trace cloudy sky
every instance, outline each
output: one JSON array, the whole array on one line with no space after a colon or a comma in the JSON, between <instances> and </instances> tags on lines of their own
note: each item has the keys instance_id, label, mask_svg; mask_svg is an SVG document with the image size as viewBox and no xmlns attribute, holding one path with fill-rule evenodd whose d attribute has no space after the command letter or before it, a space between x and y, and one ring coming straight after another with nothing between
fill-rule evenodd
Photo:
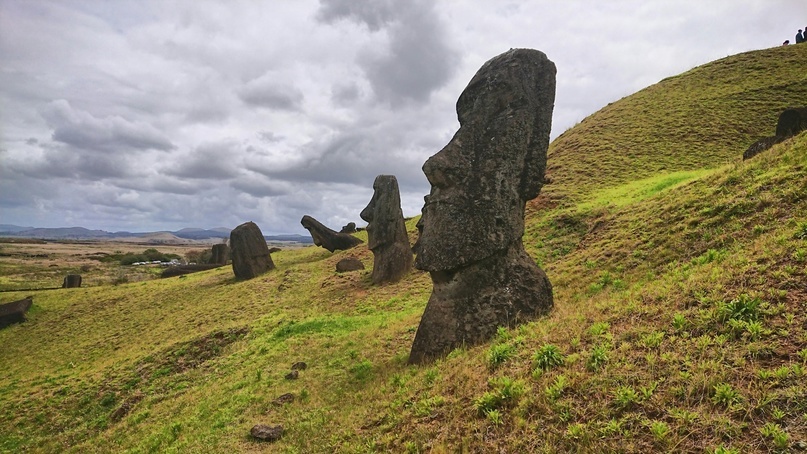
<instances>
[{"instance_id":1,"label":"cloudy sky","mask_svg":"<svg viewBox=\"0 0 807 454\"><path fill-rule=\"evenodd\" d=\"M418 215L429 186L421 170L422 163L446 144L458 127L454 105L465 84L485 61L515 46L543 50L559 69L552 138L603 106L669 76L727 55L779 45L807 24L807 2L801 0L565 0L506 1L474 0L153 0L0 0L0 224L46 227L78 226L113 231L174 230L185 227L232 227L252 219L266 233L305 233L298 221L305 213L336 229L351 221L363 224L358 214L371 198L373 180L377 174L395 174L398 179L406 216Z\"/></svg>"}]
</instances>

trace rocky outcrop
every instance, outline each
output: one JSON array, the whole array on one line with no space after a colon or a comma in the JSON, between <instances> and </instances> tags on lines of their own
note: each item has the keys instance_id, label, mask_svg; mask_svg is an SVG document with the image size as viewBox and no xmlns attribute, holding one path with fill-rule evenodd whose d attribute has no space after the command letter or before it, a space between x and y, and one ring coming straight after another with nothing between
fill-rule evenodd
<instances>
[{"instance_id":1,"label":"rocky outcrop","mask_svg":"<svg viewBox=\"0 0 807 454\"><path fill-rule=\"evenodd\" d=\"M770 148L774 145L782 142L787 139L796 135L807 129L807 106L800 108L791 108L787 109L781 113L777 122L776 130L774 136L766 137L760 139L753 143L743 154L743 159L746 160Z\"/></svg>"},{"instance_id":2,"label":"rocky outcrop","mask_svg":"<svg viewBox=\"0 0 807 454\"><path fill-rule=\"evenodd\" d=\"M64 277L62 288L77 288L81 287L82 280L82 276L77 274L71 274Z\"/></svg>"},{"instance_id":3,"label":"rocky outcrop","mask_svg":"<svg viewBox=\"0 0 807 454\"><path fill-rule=\"evenodd\" d=\"M283 434L283 425L270 425L260 424L252 427L250 431L250 435L255 438L262 441L268 441L270 442L279 440Z\"/></svg>"},{"instance_id":4,"label":"rocky outcrop","mask_svg":"<svg viewBox=\"0 0 807 454\"><path fill-rule=\"evenodd\" d=\"M419 325L409 357L409 363L422 363L463 345L473 345L489 340L500 326L512 326L548 312L553 306L552 287L546 275L525 252L522 242L526 201L536 197L542 187L555 93L555 66L542 52L526 49L513 49L485 63L471 80L456 104L460 128L450 142L424 164L423 170L431 185L418 226L420 234L414 248L416 254L415 267L430 272L433 283L433 291Z\"/></svg>"},{"instance_id":5,"label":"rocky outcrop","mask_svg":"<svg viewBox=\"0 0 807 454\"><path fill-rule=\"evenodd\" d=\"M339 233L325 226L311 216L305 215L301 220L301 225L309 231L314 241L315 245L320 246L331 252L338 250L347 250L364 242L362 240L346 233Z\"/></svg>"},{"instance_id":6,"label":"rocky outcrop","mask_svg":"<svg viewBox=\"0 0 807 454\"><path fill-rule=\"evenodd\" d=\"M251 279L270 270L276 268L271 258L266 241L257 225L251 221L240 225L231 231L230 238L230 244L233 270L236 278L242 280Z\"/></svg>"},{"instance_id":7,"label":"rocky outcrop","mask_svg":"<svg viewBox=\"0 0 807 454\"><path fill-rule=\"evenodd\" d=\"M374 193L371 200L361 213L359 217L368 222L366 229L368 233L368 246L374 256L374 264L371 278L374 284L397 282L412 268L413 254L410 246L400 202L400 195L397 180L393 175L378 175L373 183Z\"/></svg>"},{"instance_id":8,"label":"rocky outcrop","mask_svg":"<svg viewBox=\"0 0 807 454\"><path fill-rule=\"evenodd\" d=\"M25 321L25 315L32 305L32 297L28 297L23 299L3 304L0 304L0 329L4 328L15 323L21 323Z\"/></svg>"}]
</instances>

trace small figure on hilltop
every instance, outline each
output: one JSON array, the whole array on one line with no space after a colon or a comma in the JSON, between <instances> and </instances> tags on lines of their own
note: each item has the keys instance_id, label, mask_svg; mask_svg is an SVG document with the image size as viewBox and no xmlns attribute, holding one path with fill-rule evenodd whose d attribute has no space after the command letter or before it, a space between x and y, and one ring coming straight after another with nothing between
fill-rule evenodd
<instances>
[{"instance_id":1,"label":"small figure on hilltop","mask_svg":"<svg viewBox=\"0 0 807 454\"><path fill-rule=\"evenodd\" d=\"M511 327L549 312L553 306L552 286L546 275L526 252L523 245L525 203L539 194L544 178L555 93L556 66L542 52L529 49L513 49L484 63L459 97L456 107L460 128L444 148L426 161L422 169L431 185L418 226L420 236L414 247L416 253L415 268L430 272L433 283L433 290L421 320L410 352L409 363L424 363L463 345L473 345L490 340L501 326Z\"/></svg>"},{"instance_id":2,"label":"small figure on hilltop","mask_svg":"<svg viewBox=\"0 0 807 454\"><path fill-rule=\"evenodd\" d=\"M795 43L797 44L805 42L805 39L802 32L802 29L799 29L795 37Z\"/></svg>"},{"instance_id":3,"label":"small figure on hilltop","mask_svg":"<svg viewBox=\"0 0 807 454\"><path fill-rule=\"evenodd\" d=\"M374 264L372 274L372 281L376 284L397 282L410 270L413 260L413 255L409 242L400 202L400 195L396 177L392 175L378 175L373 184L374 193L371 200L365 209L360 213L360 217L367 222L368 246L374 256Z\"/></svg>"}]
</instances>

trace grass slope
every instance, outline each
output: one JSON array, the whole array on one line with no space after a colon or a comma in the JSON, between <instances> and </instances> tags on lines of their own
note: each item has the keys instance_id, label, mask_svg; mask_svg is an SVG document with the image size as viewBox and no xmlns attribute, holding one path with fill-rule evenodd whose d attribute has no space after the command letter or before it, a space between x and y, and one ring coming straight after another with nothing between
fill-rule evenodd
<instances>
[{"instance_id":1,"label":"grass slope","mask_svg":"<svg viewBox=\"0 0 807 454\"><path fill-rule=\"evenodd\" d=\"M546 270L555 288L556 308L551 315L513 330L502 330L490 344L458 350L430 366L410 367L404 363L432 284L426 274L414 271L398 285L372 286L368 271L334 274L335 261L350 254L372 264L371 254L363 247L335 254L313 247L274 253L277 269L249 282L236 282L228 268L165 280L110 286L36 292L29 322L0 331L0 452L498 452L767 452L790 449L807 440L807 289L807 134L791 139L745 163L738 160L746 146L759 136L771 134L782 105L807 105L803 67L807 46L790 46L735 56L693 70L610 105L556 140L551 147L551 184L529 207L525 245ZM249 427L259 423L281 423L287 428L283 439L271 445L248 438ZM283 378L296 360L309 364L296 381ZM296 395L292 404L275 402L284 392ZM10 293L4 301L25 295Z\"/></svg>"}]
</instances>

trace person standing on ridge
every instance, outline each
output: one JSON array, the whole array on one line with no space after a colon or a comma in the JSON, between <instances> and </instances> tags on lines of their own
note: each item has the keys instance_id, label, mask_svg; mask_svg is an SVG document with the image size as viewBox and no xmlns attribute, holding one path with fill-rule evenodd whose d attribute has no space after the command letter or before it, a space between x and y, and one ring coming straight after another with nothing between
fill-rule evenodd
<instances>
[{"instance_id":1,"label":"person standing on ridge","mask_svg":"<svg viewBox=\"0 0 807 454\"><path fill-rule=\"evenodd\" d=\"M797 44L802 43L806 40L805 39L802 33L802 29L799 29L797 35L796 33L795 42Z\"/></svg>"}]
</instances>

